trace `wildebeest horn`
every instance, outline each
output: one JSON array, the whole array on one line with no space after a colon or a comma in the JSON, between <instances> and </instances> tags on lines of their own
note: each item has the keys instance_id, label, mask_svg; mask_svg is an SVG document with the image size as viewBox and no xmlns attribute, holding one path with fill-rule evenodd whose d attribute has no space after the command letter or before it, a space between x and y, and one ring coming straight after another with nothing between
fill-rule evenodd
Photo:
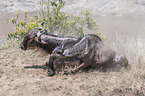
<instances>
[{"instance_id":1,"label":"wildebeest horn","mask_svg":"<svg viewBox=\"0 0 145 96\"><path fill-rule=\"evenodd\" d=\"M46 20L45 22L44 20L41 24L41 29L45 23L47 24ZM54 27L50 25L51 26L45 26L48 27Z\"/></svg>"},{"instance_id":2,"label":"wildebeest horn","mask_svg":"<svg viewBox=\"0 0 145 96\"><path fill-rule=\"evenodd\" d=\"M34 30L42 30L42 28L45 23L46 23L48 22L44 21L42 22L40 27L35 27Z\"/></svg>"},{"instance_id":3,"label":"wildebeest horn","mask_svg":"<svg viewBox=\"0 0 145 96\"><path fill-rule=\"evenodd\" d=\"M37 34L37 37L35 37L35 40L40 43L43 44L47 44L47 42L43 41L41 38L41 37L43 34L47 34L47 30L42 30L40 33L40 30Z\"/></svg>"},{"instance_id":4,"label":"wildebeest horn","mask_svg":"<svg viewBox=\"0 0 145 96\"><path fill-rule=\"evenodd\" d=\"M44 21L41 23L41 27L43 27L44 24L48 22Z\"/></svg>"},{"instance_id":5,"label":"wildebeest horn","mask_svg":"<svg viewBox=\"0 0 145 96\"><path fill-rule=\"evenodd\" d=\"M37 34L38 39L40 39L41 35L46 34L47 34L47 30L41 30L43 31L39 31Z\"/></svg>"},{"instance_id":6,"label":"wildebeest horn","mask_svg":"<svg viewBox=\"0 0 145 96\"><path fill-rule=\"evenodd\" d=\"M35 27L34 30L42 30L42 27Z\"/></svg>"}]
</instances>

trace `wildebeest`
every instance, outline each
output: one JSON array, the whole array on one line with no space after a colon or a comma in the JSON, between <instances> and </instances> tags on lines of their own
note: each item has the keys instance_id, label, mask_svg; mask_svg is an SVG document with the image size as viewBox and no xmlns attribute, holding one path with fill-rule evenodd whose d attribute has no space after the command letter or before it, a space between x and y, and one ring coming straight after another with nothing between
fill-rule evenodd
<instances>
[{"instance_id":1,"label":"wildebeest","mask_svg":"<svg viewBox=\"0 0 145 96\"><path fill-rule=\"evenodd\" d=\"M54 75L55 73L55 71L59 71L61 67L66 66L64 65L73 62L79 62L80 64L78 67L73 69L72 72L75 72L83 69L89 66L91 66L97 68L103 68L101 69L112 68L118 70L122 67L126 67L128 66L128 62L127 58L123 55L117 52L116 52L104 44L102 40L96 35L92 34L89 34L79 38L65 37L59 37L59 36L47 33L46 30L41 30L35 29L36 30L31 30L24 38L24 39L20 45L21 47L21 49L25 50L28 48L33 48L35 47L42 48L46 53L51 54L49 61L45 64L48 68L48 74L50 75Z\"/></svg>"},{"instance_id":2,"label":"wildebeest","mask_svg":"<svg viewBox=\"0 0 145 96\"><path fill-rule=\"evenodd\" d=\"M80 63L80 65L72 70L71 70L73 73L83 69L89 66L94 67L98 69L99 68L103 68L101 69L106 70L110 68L116 71L120 69L122 67L127 67L128 65L128 61L126 57L122 54L118 53L114 51L103 43L101 39L97 36L93 34L89 34L85 36L84 36L80 41L73 45L73 46L66 49L62 49L62 53L58 53L56 48L51 55L50 59L48 63L49 67L48 73L51 75L53 75L56 73L53 71L59 71L61 67L65 65L65 63L69 63L79 61Z\"/></svg>"}]
</instances>

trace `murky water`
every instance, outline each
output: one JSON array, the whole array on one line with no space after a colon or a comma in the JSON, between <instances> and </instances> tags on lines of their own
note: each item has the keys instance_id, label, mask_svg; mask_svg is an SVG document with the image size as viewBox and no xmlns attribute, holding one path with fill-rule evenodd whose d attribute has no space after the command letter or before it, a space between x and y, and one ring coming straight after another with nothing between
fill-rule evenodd
<instances>
[{"instance_id":1,"label":"murky water","mask_svg":"<svg viewBox=\"0 0 145 96\"><path fill-rule=\"evenodd\" d=\"M114 15L121 16L130 13L135 13L139 11L141 11L145 12L145 0L63 0L66 1L66 5L63 9L64 11L68 11L75 12L79 10L83 10L86 9L92 10L93 14L98 15L104 15L102 16L110 15ZM36 8L38 8L39 4L38 4L40 0L1 0L0 3L0 13L2 13L6 12L6 13L11 12L18 11L16 10L23 11L36 11ZM56 0L43 0L44 1L58 1Z\"/></svg>"},{"instance_id":2,"label":"murky water","mask_svg":"<svg viewBox=\"0 0 145 96\"><path fill-rule=\"evenodd\" d=\"M67 3L65 7L61 10L73 13L79 10L82 10L87 9L92 10L94 16L96 20L99 24L100 29L98 30L102 32L102 35L106 36L109 39L107 40L115 41L116 35L114 34L119 33L120 33L123 35L137 36L141 36L143 39L145 36L145 0L65 0ZM36 9L38 6L38 2L42 0L1 0L0 3L0 42L4 39L6 38L2 36L7 36L8 31L9 32L13 32L15 30L14 25L10 24L7 24L7 23L3 16L3 13L13 13L18 10L19 11L36 11ZM12 14L8 16L9 18L13 15ZM43 0L46 1L48 0Z\"/></svg>"}]
</instances>

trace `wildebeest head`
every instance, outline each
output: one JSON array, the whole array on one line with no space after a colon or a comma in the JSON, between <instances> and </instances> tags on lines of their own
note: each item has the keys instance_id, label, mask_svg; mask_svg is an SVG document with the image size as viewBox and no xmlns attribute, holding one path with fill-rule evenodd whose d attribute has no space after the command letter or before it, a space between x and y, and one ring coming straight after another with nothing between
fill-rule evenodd
<instances>
[{"instance_id":1,"label":"wildebeest head","mask_svg":"<svg viewBox=\"0 0 145 96\"><path fill-rule=\"evenodd\" d=\"M21 44L20 45L21 49L23 50L27 50L29 48L35 48L36 46L35 35L34 34L30 34L30 31L24 38Z\"/></svg>"},{"instance_id":2,"label":"wildebeest head","mask_svg":"<svg viewBox=\"0 0 145 96\"><path fill-rule=\"evenodd\" d=\"M46 23L48 23L44 21L42 22L40 27L35 27L33 31L32 29L24 38L21 44L20 45L20 46L22 50L33 49L36 47L37 47L38 42L41 43L47 44L46 43L46 42L41 41L43 42L39 42L39 40L38 39L41 33L40 34L40 30L42 30L43 25Z\"/></svg>"},{"instance_id":3,"label":"wildebeest head","mask_svg":"<svg viewBox=\"0 0 145 96\"><path fill-rule=\"evenodd\" d=\"M113 70L117 71L118 70L122 67L127 68L129 66L128 61L126 57L127 56L123 56L125 55L119 53L118 55L117 53L113 60L114 61L113 65L114 64L113 68L114 66Z\"/></svg>"},{"instance_id":4,"label":"wildebeest head","mask_svg":"<svg viewBox=\"0 0 145 96\"><path fill-rule=\"evenodd\" d=\"M111 69L113 71L118 72L122 67L127 69L130 68L128 61L126 57L125 55L124 57L124 55L120 53L116 53L116 55L111 59L103 64L102 67L103 70L106 71L109 69Z\"/></svg>"},{"instance_id":5,"label":"wildebeest head","mask_svg":"<svg viewBox=\"0 0 145 96\"><path fill-rule=\"evenodd\" d=\"M21 44L20 43L20 47L22 50L33 49L39 45L37 44L41 44L39 43L44 44L45 44L47 43L43 41L39 41L39 37L40 31L38 30L31 30L24 38Z\"/></svg>"}]
</instances>

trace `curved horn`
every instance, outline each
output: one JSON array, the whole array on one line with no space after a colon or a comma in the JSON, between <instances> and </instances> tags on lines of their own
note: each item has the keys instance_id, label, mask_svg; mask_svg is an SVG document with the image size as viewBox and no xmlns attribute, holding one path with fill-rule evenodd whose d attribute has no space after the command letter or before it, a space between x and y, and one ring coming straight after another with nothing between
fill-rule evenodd
<instances>
[{"instance_id":1,"label":"curved horn","mask_svg":"<svg viewBox=\"0 0 145 96\"><path fill-rule=\"evenodd\" d=\"M42 28L45 23L46 23L48 22L44 21L42 22L40 27L35 27L34 30L42 30Z\"/></svg>"},{"instance_id":2,"label":"curved horn","mask_svg":"<svg viewBox=\"0 0 145 96\"><path fill-rule=\"evenodd\" d=\"M44 21L41 23L41 27L43 27L44 24L48 22Z\"/></svg>"},{"instance_id":3,"label":"curved horn","mask_svg":"<svg viewBox=\"0 0 145 96\"><path fill-rule=\"evenodd\" d=\"M38 40L39 38L40 40L40 37L44 34L48 35L47 30L42 30L42 31L37 33Z\"/></svg>"},{"instance_id":4,"label":"curved horn","mask_svg":"<svg viewBox=\"0 0 145 96\"><path fill-rule=\"evenodd\" d=\"M43 34L47 34L47 30L43 30L41 33L40 30L37 34L37 37L35 37L35 40L40 43L43 44L48 44L48 43L41 39L41 37Z\"/></svg>"},{"instance_id":5,"label":"curved horn","mask_svg":"<svg viewBox=\"0 0 145 96\"><path fill-rule=\"evenodd\" d=\"M42 27L35 27L34 30L42 30Z\"/></svg>"}]
</instances>

